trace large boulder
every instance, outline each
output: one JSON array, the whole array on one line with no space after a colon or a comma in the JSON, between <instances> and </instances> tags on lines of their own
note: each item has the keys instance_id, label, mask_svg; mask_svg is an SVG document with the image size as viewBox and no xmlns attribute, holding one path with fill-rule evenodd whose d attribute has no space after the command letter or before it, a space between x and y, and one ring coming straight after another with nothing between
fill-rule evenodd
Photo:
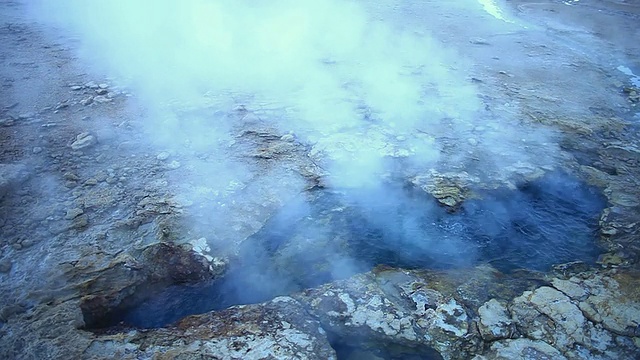
<instances>
[{"instance_id":1,"label":"large boulder","mask_svg":"<svg viewBox=\"0 0 640 360\"><path fill-rule=\"evenodd\" d=\"M431 288L427 281L415 272L391 269L386 270L357 275L347 280L329 284L304 292L300 297L303 302L307 303L313 316L318 318L325 329L341 338L348 338L352 343L364 348L370 343L408 346L413 348L430 349L437 351L444 359L454 359L465 358L478 350L479 334L473 330L468 312L454 297Z\"/></svg>"}]
</instances>

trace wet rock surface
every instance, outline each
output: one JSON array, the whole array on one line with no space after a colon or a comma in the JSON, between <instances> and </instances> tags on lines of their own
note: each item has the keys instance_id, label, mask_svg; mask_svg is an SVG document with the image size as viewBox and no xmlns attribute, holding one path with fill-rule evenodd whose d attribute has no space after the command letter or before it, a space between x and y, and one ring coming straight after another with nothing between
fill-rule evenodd
<instances>
[{"instance_id":1,"label":"wet rock surface","mask_svg":"<svg viewBox=\"0 0 640 360\"><path fill-rule=\"evenodd\" d=\"M145 117L151 117L136 92L88 68L74 55L76 44L28 16L23 2L5 1L0 4L0 142L0 359L79 358L167 359L176 358L429 359L631 359L640 357L639 231L640 227L640 146L638 121L637 42L624 40L637 38L639 5L624 1L516 1L499 5L506 11L498 16L490 1L467 13L466 2L406 2L403 6L371 5L369 10L383 21L402 19L403 26L433 24L429 30L437 40L459 50L455 58L469 58L473 66L454 61L441 68L464 74L458 79L475 87L479 103L483 109L471 121L462 115L465 101L443 101L432 120L408 130L379 120L382 115L363 106L359 110L368 125L356 133L332 132L330 124L312 136L273 125L290 111L277 103L232 95L233 101L211 97L206 104L173 102L164 109L170 118L160 124L169 142L149 143ZM352 235L327 239L323 228L350 207L335 203L321 216L300 220L297 226L315 230L295 235L294 223L278 217L291 204L309 205L316 194L364 185L356 171L338 179L335 164L347 169L361 160L363 152L385 158L385 170L373 169L371 179L406 184L452 219L476 203L478 195L499 189L513 191L560 171L597 188L607 198L595 234L597 263L558 263L583 258L568 256L542 269L518 264L505 270L500 261L458 264L439 271L421 269L385 255L367 266L346 267L339 255L328 268L324 251L345 255ZM216 311L185 317L191 310L163 320L156 329L135 329L121 315L162 295L167 288L183 289L234 277L235 262L270 230L281 229L280 243L271 249L284 260L274 268L310 281L262 288L275 273L241 262L262 276L238 281L224 291L240 291L251 296L220 303ZM214 119L206 135L200 138L171 119ZM583 188L545 185L562 202ZM459 258L442 252L430 264ZM309 273L300 271L302 262L319 266ZM317 261L301 261L298 254L305 253ZM213 149L202 144L213 138L218 145ZM171 306L186 307L176 296ZM375 209L377 199L360 207ZM232 124L221 133L217 123ZM283 221L283 227L270 227L272 221Z\"/></svg>"}]
</instances>

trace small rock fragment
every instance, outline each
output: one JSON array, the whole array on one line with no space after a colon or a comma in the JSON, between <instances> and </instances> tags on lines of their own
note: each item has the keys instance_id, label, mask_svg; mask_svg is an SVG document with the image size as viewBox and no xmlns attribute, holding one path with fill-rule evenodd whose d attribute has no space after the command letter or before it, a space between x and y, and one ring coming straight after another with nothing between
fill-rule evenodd
<instances>
[{"instance_id":1,"label":"small rock fragment","mask_svg":"<svg viewBox=\"0 0 640 360\"><path fill-rule=\"evenodd\" d=\"M170 153L165 151L164 151L160 153L156 156L156 159L162 161L166 160L170 157Z\"/></svg>"},{"instance_id":2,"label":"small rock fragment","mask_svg":"<svg viewBox=\"0 0 640 360\"><path fill-rule=\"evenodd\" d=\"M66 211L65 219L70 220L74 219L83 214L84 213L82 209L78 208L73 208Z\"/></svg>"},{"instance_id":3,"label":"small rock fragment","mask_svg":"<svg viewBox=\"0 0 640 360\"><path fill-rule=\"evenodd\" d=\"M99 96L96 96L92 99L97 103L107 103L112 101L112 99L107 97L103 95L97 95Z\"/></svg>"},{"instance_id":4,"label":"small rock fragment","mask_svg":"<svg viewBox=\"0 0 640 360\"><path fill-rule=\"evenodd\" d=\"M167 169L172 170L174 170L180 168L181 166L180 162L174 160L167 165Z\"/></svg>"},{"instance_id":5,"label":"small rock fragment","mask_svg":"<svg viewBox=\"0 0 640 360\"><path fill-rule=\"evenodd\" d=\"M10 118L0 119L0 126L3 126L8 127L14 125L15 122L14 119Z\"/></svg>"},{"instance_id":6,"label":"small rock fragment","mask_svg":"<svg viewBox=\"0 0 640 360\"><path fill-rule=\"evenodd\" d=\"M93 99L94 100L92 96L90 96L80 101L81 106L82 105L87 106L93 103Z\"/></svg>"},{"instance_id":7,"label":"small rock fragment","mask_svg":"<svg viewBox=\"0 0 640 360\"><path fill-rule=\"evenodd\" d=\"M76 140L71 144L71 148L74 150L78 150L83 149L89 147L93 145L97 142L96 138L88 132L84 132L76 136Z\"/></svg>"},{"instance_id":8,"label":"small rock fragment","mask_svg":"<svg viewBox=\"0 0 640 360\"><path fill-rule=\"evenodd\" d=\"M7 273L11 270L12 266L12 263L10 259L4 259L0 261L0 273Z\"/></svg>"}]
</instances>

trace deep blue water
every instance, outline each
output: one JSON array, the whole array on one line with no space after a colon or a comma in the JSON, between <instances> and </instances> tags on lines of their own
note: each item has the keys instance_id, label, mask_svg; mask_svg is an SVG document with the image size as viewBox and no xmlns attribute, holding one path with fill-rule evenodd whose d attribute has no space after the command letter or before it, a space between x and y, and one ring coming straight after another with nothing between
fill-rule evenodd
<instances>
[{"instance_id":1,"label":"deep blue water","mask_svg":"<svg viewBox=\"0 0 640 360\"><path fill-rule=\"evenodd\" d=\"M111 324L121 323L146 328L164 326L184 316L224 308L238 304L256 303L366 271L379 264L405 268L441 269L472 266L486 261L505 273L520 268L546 271L554 264L579 260L593 263L601 251L596 245L599 215L607 201L599 191L563 173L553 173L531 183L524 184L516 190L500 190L480 193L480 198L468 200L452 214L424 193L406 186L386 186L358 191L320 192L310 201L302 199L287 206L267 223L261 231L243 243L239 257L232 262L225 277L209 284L171 286L133 309L112 314Z\"/></svg>"}]
</instances>

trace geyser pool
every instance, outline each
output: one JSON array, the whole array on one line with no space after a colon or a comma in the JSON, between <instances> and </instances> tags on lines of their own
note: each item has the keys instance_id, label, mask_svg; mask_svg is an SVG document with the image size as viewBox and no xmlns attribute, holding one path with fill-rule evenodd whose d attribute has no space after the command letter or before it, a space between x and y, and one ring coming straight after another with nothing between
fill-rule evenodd
<instances>
[{"instance_id":1,"label":"geyser pool","mask_svg":"<svg viewBox=\"0 0 640 360\"><path fill-rule=\"evenodd\" d=\"M480 192L478 198L467 200L455 213L450 213L426 193L403 185L388 185L363 190L335 191L316 191L309 202L303 199L286 206L257 233L243 243L238 258L233 260L224 278L206 284L171 286L136 307L110 314L110 324L123 323L144 328L164 326L187 315L201 313L240 304L255 303L369 270L379 264L405 268L439 269L472 266L486 261L504 273L519 268L547 271L553 264L579 260L593 263L601 251L596 245L598 218L606 203L605 198L595 189L563 173L552 173L512 190L504 189Z\"/></svg>"}]
</instances>

